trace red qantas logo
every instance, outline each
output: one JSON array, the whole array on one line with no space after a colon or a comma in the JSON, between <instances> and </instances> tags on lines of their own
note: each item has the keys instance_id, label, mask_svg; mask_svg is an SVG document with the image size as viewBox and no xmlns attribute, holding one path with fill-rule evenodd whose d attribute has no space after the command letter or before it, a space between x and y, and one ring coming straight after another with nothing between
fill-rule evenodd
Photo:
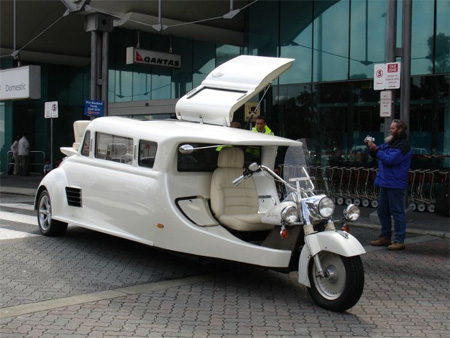
<instances>
[{"instance_id":1,"label":"red qantas logo","mask_svg":"<svg viewBox=\"0 0 450 338\"><path fill-rule=\"evenodd\" d=\"M136 61L143 62L145 61L143 59L138 52L136 50Z\"/></svg>"}]
</instances>

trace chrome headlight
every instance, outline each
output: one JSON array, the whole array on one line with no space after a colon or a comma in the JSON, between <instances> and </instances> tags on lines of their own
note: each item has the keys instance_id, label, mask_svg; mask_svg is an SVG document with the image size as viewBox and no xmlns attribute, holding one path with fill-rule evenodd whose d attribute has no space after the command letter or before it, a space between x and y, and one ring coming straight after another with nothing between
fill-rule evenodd
<instances>
[{"instance_id":1,"label":"chrome headlight","mask_svg":"<svg viewBox=\"0 0 450 338\"><path fill-rule=\"evenodd\" d=\"M297 222L298 222L299 218L297 208L293 206L287 206L281 211L281 215L282 223L286 224L291 225Z\"/></svg>"},{"instance_id":2,"label":"chrome headlight","mask_svg":"<svg viewBox=\"0 0 450 338\"><path fill-rule=\"evenodd\" d=\"M360 214L360 209L356 206L354 204L350 204L347 208L345 208L343 212L346 219L350 221L355 221L359 218Z\"/></svg>"},{"instance_id":3,"label":"chrome headlight","mask_svg":"<svg viewBox=\"0 0 450 338\"><path fill-rule=\"evenodd\" d=\"M332 216L334 212L335 208L335 205L333 201L328 197L323 197L320 201L318 205L318 209L320 216L324 218L328 218Z\"/></svg>"}]
</instances>

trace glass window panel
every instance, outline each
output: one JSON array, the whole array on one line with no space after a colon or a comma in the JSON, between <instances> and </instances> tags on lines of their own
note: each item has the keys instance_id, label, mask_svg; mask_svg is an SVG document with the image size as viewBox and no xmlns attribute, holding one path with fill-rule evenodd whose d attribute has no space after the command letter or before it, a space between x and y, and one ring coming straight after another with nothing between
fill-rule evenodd
<instances>
[{"instance_id":1,"label":"glass window panel","mask_svg":"<svg viewBox=\"0 0 450 338\"><path fill-rule=\"evenodd\" d=\"M280 77L280 84L284 84L310 82L311 78L312 52L312 1L281 1L280 15L283 19L280 23L280 57L294 58L296 60L290 70Z\"/></svg>"},{"instance_id":2,"label":"glass window panel","mask_svg":"<svg viewBox=\"0 0 450 338\"><path fill-rule=\"evenodd\" d=\"M109 134L100 133L96 133L96 137L95 156L97 158L131 165L133 158L133 139Z\"/></svg>"},{"instance_id":3,"label":"glass window panel","mask_svg":"<svg viewBox=\"0 0 450 338\"><path fill-rule=\"evenodd\" d=\"M132 97L132 84L133 72L129 71L116 70L115 79L116 79L115 88L115 102L124 102L131 101Z\"/></svg>"},{"instance_id":4,"label":"glass window panel","mask_svg":"<svg viewBox=\"0 0 450 338\"><path fill-rule=\"evenodd\" d=\"M169 99L171 94L170 95L171 89L171 80L170 71L165 71L160 74L154 74L151 76L152 82L152 89L151 98L152 100L157 99Z\"/></svg>"},{"instance_id":5,"label":"glass window panel","mask_svg":"<svg viewBox=\"0 0 450 338\"><path fill-rule=\"evenodd\" d=\"M150 97L151 83L151 75L141 72L137 69L136 68L133 74L133 96L132 101L134 101L149 100L151 96Z\"/></svg>"},{"instance_id":6,"label":"glass window panel","mask_svg":"<svg viewBox=\"0 0 450 338\"><path fill-rule=\"evenodd\" d=\"M157 143L154 142L141 140L139 146L139 166L148 167L148 168L152 168L154 164L157 148Z\"/></svg>"},{"instance_id":7,"label":"glass window panel","mask_svg":"<svg viewBox=\"0 0 450 338\"><path fill-rule=\"evenodd\" d=\"M365 78L373 78L373 65L377 63L384 63L385 57L386 27L386 1L353 0L351 3L351 23L350 78L354 79Z\"/></svg>"},{"instance_id":8,"label":"glass window panel","mask_svg":"<svg viewBox=\"0 0 450 338\"><path fill-rule=\"evenodd\" d=\"M248 42L248 55L271 56L278 56L278 41L279 19L279 5L278 1L266 0L262 1L259 1L250 7L248 22L249 27Z\"/></svg>"},{"instance_id":9,"label":"glass window panel","mask_svg":"<svg viewBox=\"0 0 450 338\"><path fill-rule=\"evenodd\" d=\"M437 0L436 23L436 40L434 60L435 64L435 73L450 73L450 26L449 22L450 14L450 1L444 0Z\"/></svg>"},{"instance_id":10,"label":"glass window panel","mask_svg":"<svg viewBox=\"0 0 450 338\"><path fill-rule=\"evenodd\" d=\"M239 56L241 53L241 48L237 46L227 45L218 45L216 49L216 67L230 60L235 57Z\"/></svg>"},{"instance_id":11,"label":"glass window panel","mask_svg":"<svg viewBox=\"0 0 450 338\"><path fill-rule=\"evenodd\" d=\"M411 50L411 75L420 74L431 74L433 69L432 65L433 45L434 3L434 1L412 1L412 15Z\"/></svg>"},{"instance_id":12,"label":"glass window panel","mask_svg":"<svg viewBox=\"0 0 450 338\"><path fill-rule=\"evenodd\" d=\"M193 72L193 87L198 87L206 77L215 67L215 54L216 52L215 45L211 43L202 42L198 41L194 41L194 49Z\"/></svg>"},{"instance_id":13,"label":"glass window panel","mask_svg":"<svg viewBox=\"0 0 450 338\"><path fill-rule=\"evenodd\" d=\"M86 131L82 145L81 154L81 155L85 156L89 156L90 148L90 131Z\"/></svg>"},{"instance_id":14,"label":"glass window panel","mask_svg":"<svg viewBox=\"0 0 450 338\"><path fill-rule=\"evenodd\" d=\"M192 53L193 45L192 40L182 39L173 37L173 52L176 54L180 54L182 58L182 65L181 69L172 71L172 83L171 98L179 98L181 97L192 89L192 64L193 60Z\"/></svg>"},{"instance_id":15,"label":"glass window panel","mask_svg":"<svg viewBox=\"0 0 450 338\"><path fill-rule=\"evenodd\" d=\"M349 14L349 0L342 0L338 2L337 1L314 1L314 15L316 18L314 22L313 80L316 82L339 80L347 80L348 74Z\"/></svg>"}]
</instances>

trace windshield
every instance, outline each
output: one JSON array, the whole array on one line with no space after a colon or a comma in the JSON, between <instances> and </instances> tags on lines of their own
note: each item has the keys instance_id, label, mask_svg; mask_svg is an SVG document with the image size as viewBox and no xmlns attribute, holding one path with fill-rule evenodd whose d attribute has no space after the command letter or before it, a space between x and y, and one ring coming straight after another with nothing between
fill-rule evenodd
<instances>
[{"instance_id":1,"label":"windshield","mask_svg":"<svg viewBox=\"0 0 450 338\"><path fill-rule=\"evenodd\" d=\"M309 171L314 161L314 152L308 149L308 142L305 140L297 140L301 142L301 145L295 145L291 146L287 149L284 157L283 174L283 179L290 184L286 187L287 193L295 191L297 182L300 186L301 190L308 191L314 190L314 186L309 175Z\"/></svg>"}]
</instances>

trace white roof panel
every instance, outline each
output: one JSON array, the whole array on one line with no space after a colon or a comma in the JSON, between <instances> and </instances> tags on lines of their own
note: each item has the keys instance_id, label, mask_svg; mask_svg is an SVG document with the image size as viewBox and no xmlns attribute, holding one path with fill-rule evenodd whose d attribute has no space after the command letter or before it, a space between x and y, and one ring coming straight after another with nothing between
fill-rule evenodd
<instances>
[{"instance_id":1,"label":"white roof panel","mask_svg":"<svg viewBox=\"0 0 450 338\"><path fill-rule=\"evenodd\" d=\"M175 108L178 119L219 125L228 126L233 119L233 115L236 110L246 102L289 68L293 64L294 59L253 56L241 55L225 63L213 70L199 86L188 93L178 101Z\"/></svg>"}]
</instances>

